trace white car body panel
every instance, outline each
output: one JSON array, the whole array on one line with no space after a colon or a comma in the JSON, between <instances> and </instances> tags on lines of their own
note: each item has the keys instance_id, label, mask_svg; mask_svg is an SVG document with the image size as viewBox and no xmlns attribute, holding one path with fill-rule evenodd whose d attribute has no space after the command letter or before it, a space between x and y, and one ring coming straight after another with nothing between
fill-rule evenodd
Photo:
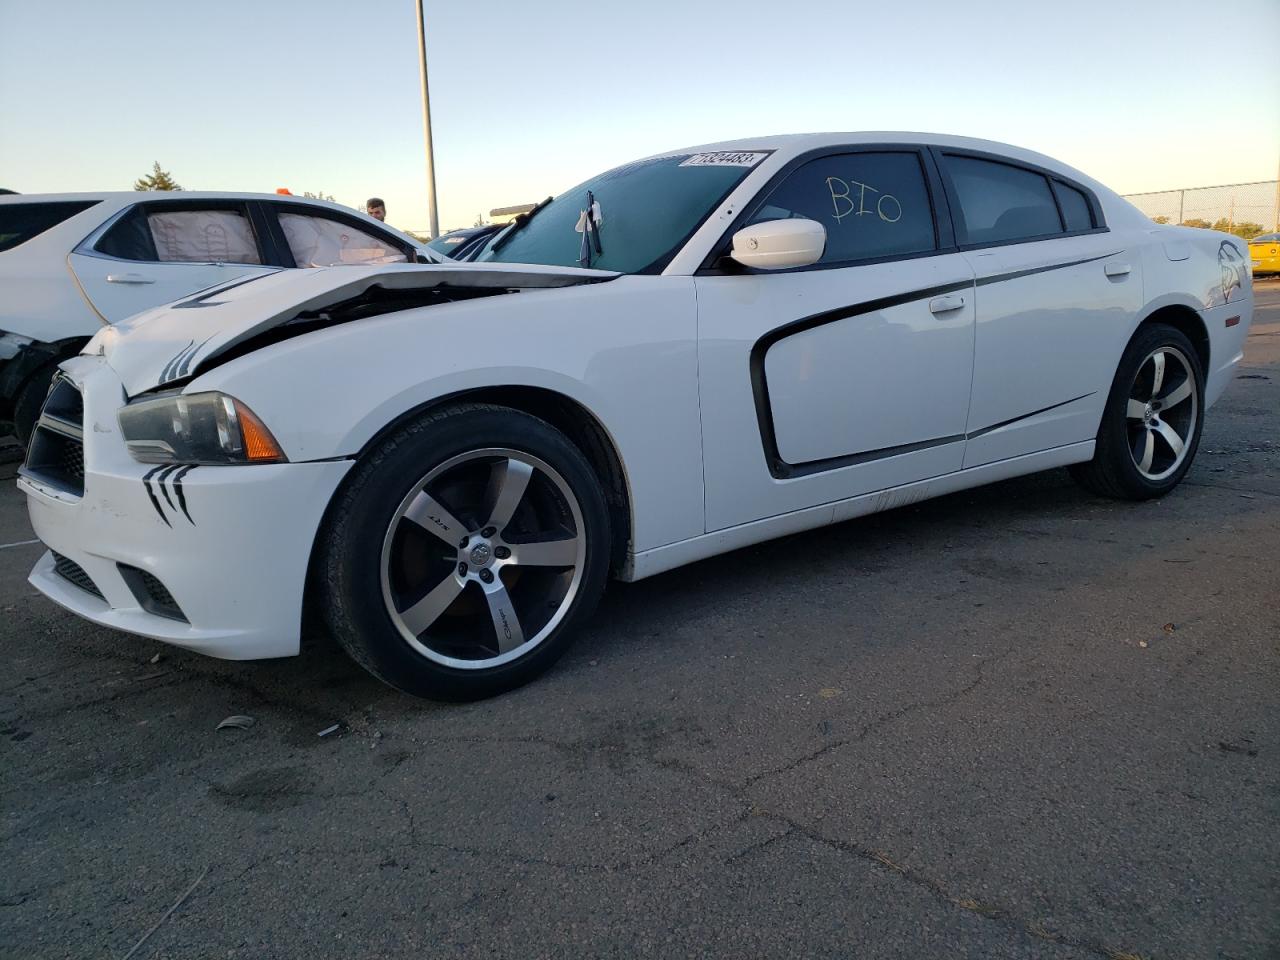
<instances>
[{"instance_id":1,"label":"white car body panel","mask_svg":"<svg viewBox=\"0 0 1280 960\"><path fill-rule=\"evenodd\" d=\"M1089 459L1116 364L1137 327L1157 310L1176 306L1202 322L1209 353L1205 403L1215 401L1233 375L1252 316L1249 281L1218 261L1239 255L1232 240L1208 231L1157 227L1103 185L1037 153L962 138L870 133L768 138L671 152L771 151L709 215L657 276L518 264L346 267L281 273L206 291L103 330L65 371L84 391L85 491L77 501L23 476L38 536L105 582L106 603L64 583L44 560L32 576L39 589L90 619L230 657L273 656L296 650L306 566L329 501L352 463L392 423L455 397L511 388L552 392L584 409L610 441L624 472L631 527L620 578L635 579L754 542L1000 479ZM704 266L742 211L789 163L817 148L883 142L985 150L1068 178L1094 192L1107 226L1089 233L821 269L731 274ZM147 493L149 467L128 458L115 420L122 392L136 398L155 390L226 392L266 422L291 462L275 466L199 467L183 483L192 514L226 517L217 528L193 525ZM194 603L190 634L137 608L111 566L122 562L156 572L180 602L203 591L245 598L233 611ZM409 293L446 289L461 297L287 334L299 313L319 314L377 290ZM244 562L269 537L270 557Z\"/></svg>"},{"instance_id":2,"label":"white car body panel","mask_svg":"<svg viewBox=\"0 0 1280 960\"><path fill-rule=\"evenodd\" d=\"M385 231L432 261L447 260L414 239L356 210L320 200L282 195L197 191L163 192L118 192L14 195L0 196L0 205L38 202L83 201L95 204L16 247L0 254L0 286L6 293L0 300L0 330L48 343L92 336L100 327L246 273L271 272L280 268L239 264L122 261L85 250L119 214L138 203L157 201L260 201L296 206L299 211L331 212L366 223L370 228ZM132 274L150 283L108 283L106 277Z\"/></svg>"}]
</instances>

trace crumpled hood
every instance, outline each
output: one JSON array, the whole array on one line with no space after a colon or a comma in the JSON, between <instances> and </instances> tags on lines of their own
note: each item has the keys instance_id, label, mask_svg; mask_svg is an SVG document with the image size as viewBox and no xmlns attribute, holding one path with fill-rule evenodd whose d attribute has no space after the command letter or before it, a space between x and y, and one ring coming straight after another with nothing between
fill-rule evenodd
<instances>
[{"instance_id":1,"label":"crumpled hood","mask_svg":"<svg viewBox=\"0 0 1280 960\"><path fill-rule=\"evenodd\" d=\"M118 374L129 397L166 385L189 379L212 360L251 337L295 319L301 312L316 311L351 300L376 287L384 291L409 293L445 289L462 292L506 292L561 287L611 280L620 275L614 272L522 264L413 265L391 264L362 267L347 266L286 270L229 281L104 328L90 342L82 353L103 356Z\"/></svg>"}]
</instances>

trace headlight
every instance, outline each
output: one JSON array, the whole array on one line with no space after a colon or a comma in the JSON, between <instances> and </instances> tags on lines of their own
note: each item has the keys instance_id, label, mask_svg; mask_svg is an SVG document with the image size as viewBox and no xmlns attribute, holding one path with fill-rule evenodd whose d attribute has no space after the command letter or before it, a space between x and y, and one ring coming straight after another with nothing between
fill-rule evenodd
<instances>
[{"instance_id":1,"label":"headlight","mask_svg":"<svg viewBox=\"0 0 1280 960\"><path fill-rule=\"evenodd\" d=\"M142 463L211 465L285 462L287 458L268 429L242 402L220 393L212 392L189 395L175 395L130 403L119 411L118 420L130 454Z\"/></svg>"}]
</instances>

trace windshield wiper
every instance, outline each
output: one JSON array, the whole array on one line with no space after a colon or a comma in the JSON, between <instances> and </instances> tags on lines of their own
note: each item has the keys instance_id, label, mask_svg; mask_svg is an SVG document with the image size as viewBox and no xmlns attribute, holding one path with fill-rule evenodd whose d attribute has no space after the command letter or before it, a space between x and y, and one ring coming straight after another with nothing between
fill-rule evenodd
<instances>
[{"instance_id":1,"label":"windshield wiper","mask_svg":"<svg viewBox=\"0 0 1280 960\"><path fill-rule=\"evenodd\" d=\"M597 256L602 255L602 247L599 234L599 225L595 218L595 201L593 191L588 190L587 195L587 204L582 221L582 243L580 248L579 265L585 268L590 268L592 257L592 247Z\"/></svg>"},{"instance_id":2,"label":"windshield wiper","mask_svg":"<svg viewBox=\"0 0 1280 960\"><path fill-rule=\"evenodd\" d=\"M518 215L514 218L510 227L497 238L489 249L490 254L498 252L509 242L512 237L529 223L537 213L553 201L553 197L549 196L526 212Z\"/></svg>"}]
</instances>

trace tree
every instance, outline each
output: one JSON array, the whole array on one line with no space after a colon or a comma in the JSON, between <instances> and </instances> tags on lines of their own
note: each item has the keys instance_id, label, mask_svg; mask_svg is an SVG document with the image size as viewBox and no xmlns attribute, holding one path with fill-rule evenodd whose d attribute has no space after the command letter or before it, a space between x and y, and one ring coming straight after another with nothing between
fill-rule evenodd
<instances>
[{"instance_id":1,"label":"tree","mask_svg":"<svg viewBox=\"0 0 1280 960\"><path fill-rule=\"evenodd\" d=\"M1180 225L1205 229L1210 229L1214 226L1206 220L1199 218L1192 218L1182 222Z\"/></svg>"},{"instance_id":2,"label":"tree","mask_svg":"<svg viewBox=\"0 0 1280 960\"><path fill-rule=\"evenodd\" d=\"M172 176L166 171L162 169L157 161L153 163L153 169L151 174L135 181L133 188L136 191L181 191L183 188L173 180Z\"/></svg>"},{"instance_id":3,"label":"tree","mask_svg":"<svg viewBox=\"0 0 1280 960\"><path fill-rule=\"evenodd\" d=\"M1161 215L1152 218L1155 223L1162 224L1167 224L1171 221L1169 216Z\"/></svg>"}]
</instances>

